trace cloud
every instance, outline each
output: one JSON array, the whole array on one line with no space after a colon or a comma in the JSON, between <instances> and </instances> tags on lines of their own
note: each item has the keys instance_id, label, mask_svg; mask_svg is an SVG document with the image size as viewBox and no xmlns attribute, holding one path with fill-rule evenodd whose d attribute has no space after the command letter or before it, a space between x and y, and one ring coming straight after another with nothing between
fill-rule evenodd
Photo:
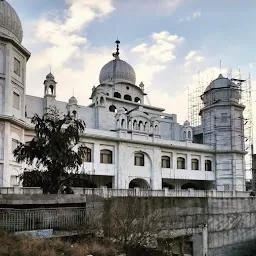
<instances>
[{"instance_id":1,"label":"cloud","mask_svg":"<svg viewBox=\"0 0 256 256\"><path fill-rule=\"evenodd\" d=\"M165 7L169 8L170 9L175 9L184 1L182 0L164 0L163 2Z\"/></svg>"},{"instance_id":2,"label":"cloud","mask_svg":"<svg viewBox=\"0 0 256 256\"><path fill-rule=\"evenodd\" d=\"M178 21L179 22L189 22L198 18L201 16L201 11L196 11L192 13L192 14L185 17L180 18Z\"/></svg>"},{"instance_id":3,"label":"cloud","mask_svg":"<svg viewBox=\"0 0 256 256\"><path fill-rule=\"evenodd\" d=\"M155 43L150 46L144 43L135 47L131 50L131 52L144 54L144 57L149 60L162 62L163 63L174 60L176 57L173 52L175 50L176 46L176 45L165 40L157 40Z\"/></svg>"},{"instance_id":4,"label":"cloud","mask_svg":"<svg viewBox=\"0 0 256 256\"><path fill-rule=\"evenodd\" d=\"M82 34L83 29L89 25L94 19L101 19L105 17L115 10L111 0L100 0L96 1L90 0L66 0L67 8L63 12L47 13L34 22L34 26L31 38L24 38L32 48L36 46L36 51L32 52L32 56L28 63L27 72L28 72L27 85L29 93L41 96L43 91L41 85L46 75L49 71L49 66L51 66L56 79L59 83L57 88L58 94L58 98L62 100L67 100L67 97L73 87L85 89L85 82L93 82L97 83L98 73L106 58L106 49L98 49L94 51L87 39ZM95 79L90 81L87 77L91 77L94 73ZM88 94L83 102L87 102ZM98 63L94 62L97 58ZM82 92L78 88L77 91ZM39 94L40 89L41 93Z\"/></svg>"},{"instance_id":5,"label":"cloud","mask_svg":"<svg viewBox=\"0 0 256 256\"><path fill-rule=\"evenodd\" d=\"M197 54L197 51L193 50L191 51L186 55L185 60L184 66L189 66L189 65L202 62L204 59L204 57Z\"/></svg>"},{"instance_id":6,"label":"cloud","mask_svg":"<svg viewBox=\"0 0 256 256\"><path fill-rule=\"evenodd\" d=\"M181 44L184 40L184 38L177 35L173 35L166 31L162 31L157 33L153 33L150 38L150 41L146 43L145 42L134 47L129 52L136 54L136 62L135 66L137 77L150 85L155 74L156 74L164 70L169 63L176 59L175 52L176 47Z\"/></svg>"},{"instance_id":7,"label":"cloud","mask_svg":"<svg viewBox=\"0 0 256 256\"><path fill-rule=\"evenodd\" d=\"M186 1L182 0L147 0L143 1L133 0L126 1L114 0L114 2L117 7L117 9L126 11L131 11L136 14L139 13L141 17L142 16L152 15L157 16L168 15L174 11L184 2Z\"/></svg>"}]
</instances>

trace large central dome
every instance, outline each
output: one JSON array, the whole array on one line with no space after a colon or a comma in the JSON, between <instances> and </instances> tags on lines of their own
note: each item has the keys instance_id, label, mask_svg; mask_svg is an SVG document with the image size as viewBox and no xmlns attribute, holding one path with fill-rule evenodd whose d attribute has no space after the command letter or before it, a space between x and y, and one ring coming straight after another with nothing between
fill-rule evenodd
<instances>
[{"instance_id":1,"label":"large central dome","mask_svg":"<svg viewBox=\"0 0 256 256\"><path fill-rule=\"evenodd\" d=\"M118 50L112 55L115 59L111 61L104 65L100 72L100 74L99 78L100 84L112 82L122 82L131 84L135 85L136 81L136 77L134 69L127 63L119 58L119 46L120 42L118 39L116 42L117 46L116 50Z\"/></svg>"},{"instance_id":2,"label":"large central dome","mask_svg":"<svg viewBox=\"0 0 256 256\"><path fill-rule=\"evenodd\" d=\"M136 80L136 77L134 69L129 64L124 61L119 59L116 59L111 61L104 65L100 72L99 80L101 85L102 84L108 82L114 81L115 79L115 82L123 82L133 84L135 84Z\"/></svg>"},{"instance_id":3,"label":"large central dome","mask_svg":"<svg viewBox=\"0 0 256 256\"><path fill-rule=\"evenodd\" d=\"M22 25L20 20L16 12L8 2L4 0L0 0L0 35L7 36L21 43L22 41L23 34L22 29Z\"/></svg>"}]
</instances>

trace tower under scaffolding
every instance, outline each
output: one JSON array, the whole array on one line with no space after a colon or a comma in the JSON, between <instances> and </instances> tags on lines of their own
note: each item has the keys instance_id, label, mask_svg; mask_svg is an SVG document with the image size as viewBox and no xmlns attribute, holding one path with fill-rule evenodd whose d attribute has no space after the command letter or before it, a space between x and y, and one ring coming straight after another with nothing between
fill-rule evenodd
<instances>
[{"instance_id":1,"label":"tower under scaffolding","mask_svg":"<svg viewBox=\"0 0 256 256\"><path fill-rule=\"evenodd\" d=\"M243 138L244 148L247 153L245 156L245 162L244 166L245 170L245 175L246 179L252 179L252 166L253 144L253 119L252 104L251 83L251 79L250 74L247 79L241 79L241 75L239 73L238 77L231 77L232 73L228 71L228 77L231 81L237 85L241 93L240 103L244 105L245 109L243 113L243 117L244 133ZM194 134L198 134L203 133L203 128L201 125L201 117L199 114L200 110L203 106L203 103L201 99L201 96L204 92L206 88L213 80L209 80L202 77L198 72L198 80L197 85L189 86L188 91L188 118L192 127L193 127ZM231 117L231 122L235 122L238 117ZM196 140L196 142L202 143L203 141ZM211 117L211 120L213 120L217 117ZM215 126L211 124L209 128Z\"/></svg>"}]
</instances>

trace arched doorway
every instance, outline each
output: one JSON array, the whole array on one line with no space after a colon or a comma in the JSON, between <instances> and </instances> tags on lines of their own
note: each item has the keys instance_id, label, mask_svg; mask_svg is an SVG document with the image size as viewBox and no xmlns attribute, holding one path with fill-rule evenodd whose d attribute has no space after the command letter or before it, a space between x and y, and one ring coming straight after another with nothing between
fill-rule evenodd
<instances>
[{"instance_id":1,"label":"arched doorway","mask_svg":"<svg viewBox=\"0 0 256 256\"><path fill-rule=\"evenodd\" d=\"M195 190L199 188L194 184L192 183L185 183L187 184L183 184L181 187L181 189L195 189Z\"/></svg>"},{"instance_id":2,"label":"arched doorway","mask_svg":"<svg viewBox=\"0 0 256 256\"><path fill-rule=\"evenodd\" d=\"M147 181L143 179L139 178L138 178L131 180L129 184L129 188L133 188L138 187L142 189L149 189L150 187Z\"/></svg>"},{"instance_id":3,"label":"arched doorway","mask_svg":"<svg viewBox=\"0 0 256 256\"><path fill-rule=\"evenodd\" d=\"M175 186L174 185L167 182L162 181L162 188L175 189Z\"/></svg>"}]
</instances>

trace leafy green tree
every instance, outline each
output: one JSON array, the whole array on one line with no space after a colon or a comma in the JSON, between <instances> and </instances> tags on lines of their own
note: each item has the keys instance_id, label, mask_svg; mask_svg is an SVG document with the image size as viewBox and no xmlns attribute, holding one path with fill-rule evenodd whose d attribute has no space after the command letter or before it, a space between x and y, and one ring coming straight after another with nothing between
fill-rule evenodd
<instances>
[{"instance_id":1,"label":"leafy green tree","mask_svg":"<svg viewBox=\"0 0 256 256\"><path fill-rule=\"evenodd\" d=\"M32 118L32 122L35 126L35 137L30 141L24 144L20 143L18 147L14 151L14 156L18 162L25 162L29 165L33 166L37 169L43 170L42 177L43 182L42 186L44 193L48 193L55 194L60 192L64 183L67 183L67 173L74 171L77 173L79 166L82 165L85 154L85 146L79 145L80 139L80 134L84 132L85 128L84 122L69 114L62 116L56 108L52 108L40 118L36 113Z\"/></svg>"}]
</instances>

